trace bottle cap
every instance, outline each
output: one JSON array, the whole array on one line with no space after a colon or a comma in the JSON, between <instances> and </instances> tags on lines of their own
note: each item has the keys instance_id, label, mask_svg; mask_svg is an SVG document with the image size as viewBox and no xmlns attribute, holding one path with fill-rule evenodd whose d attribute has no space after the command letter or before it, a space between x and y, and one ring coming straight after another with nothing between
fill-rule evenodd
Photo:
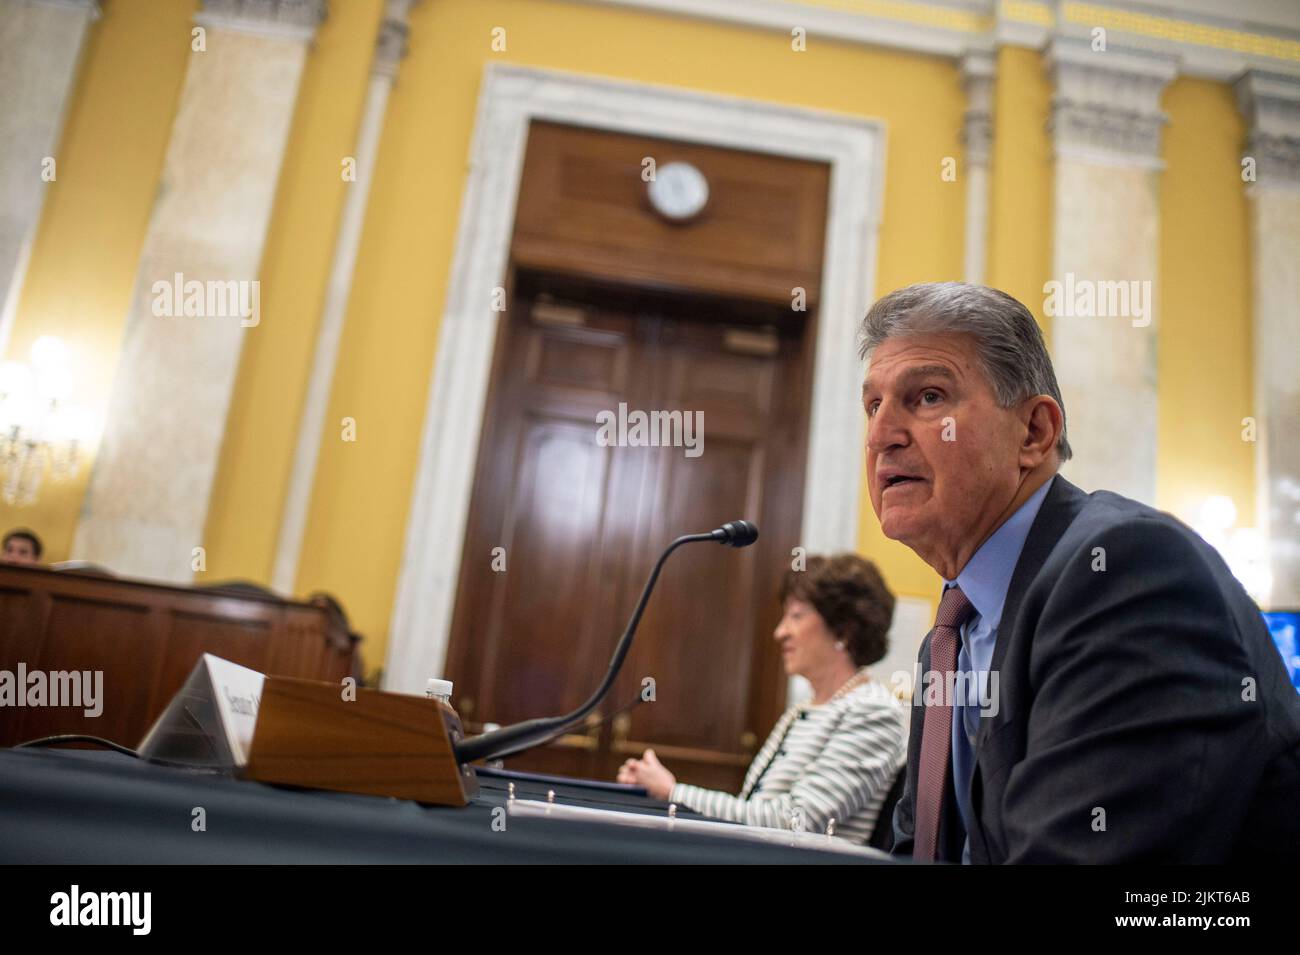
<instances>
[{"instance_id":1,"label":"bottle cap","mask_svg":"<svg viewBox=\"0 0 1300 955\"><path fill-rule=\"evenodd\" d=\"M450 698L453 691L453 681L431 678L427 680L426 689L426 696L441 696Z\"/></svg>"}]
</instances>

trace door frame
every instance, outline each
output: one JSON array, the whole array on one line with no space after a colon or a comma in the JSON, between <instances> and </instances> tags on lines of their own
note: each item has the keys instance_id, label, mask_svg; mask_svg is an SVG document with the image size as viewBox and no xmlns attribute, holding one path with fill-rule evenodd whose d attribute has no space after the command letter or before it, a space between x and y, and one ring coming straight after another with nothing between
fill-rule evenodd
<instances>
[{"instance_id":1,"label":"door frame","mask_svg":"<svg viewBox=\"0 0 1300 955\"><path fill-rule=\"evenodd\" d=\"M825 162L831 169L800 538L809 552L857 550L865 422L859 404L862 368L856 352L857 326L874 292L878 230L882 212L885 128L879 120L682 89L513 65L489 64L485 67L435 364L427 399L418 469L411 496L400 575L392 613L383 687L397 692L420 693L429 677L441 674L446 658L500 313L492 309L493 290L504 285L529 124L536 119Z\"/></svg>"}]
</instances>

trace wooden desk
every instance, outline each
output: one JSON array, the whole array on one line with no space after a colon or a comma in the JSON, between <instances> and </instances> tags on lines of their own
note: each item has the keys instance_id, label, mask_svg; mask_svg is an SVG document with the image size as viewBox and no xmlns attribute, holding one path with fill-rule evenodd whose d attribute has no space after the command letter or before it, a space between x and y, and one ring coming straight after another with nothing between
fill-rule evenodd
<instances>
[{"instance_id":1,"label":"wooden desk","mask_svg":"<svg viewBox=\"0 0 1300 955\"><path fill-rule=\"evenodd\" d=\"M100 736L134 748L181 685L202 653L208 652L264 673L336 682L352 674L356 638L322 608L269 595L186 587L32 567L0 565L0 669L16 674L21 661L28 671L102 671L102 712L98 717L85 717L82 707L0 707L0 747L52 734L75 733Z\"/></svg>"}]
</instances>

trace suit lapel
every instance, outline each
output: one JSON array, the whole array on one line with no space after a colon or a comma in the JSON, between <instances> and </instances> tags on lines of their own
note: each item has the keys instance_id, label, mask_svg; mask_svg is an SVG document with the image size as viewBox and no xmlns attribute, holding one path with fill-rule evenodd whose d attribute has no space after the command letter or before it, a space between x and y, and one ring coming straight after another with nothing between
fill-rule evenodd
<instances>
[{"instance_id":1,"label":"suit lapel","mask_svg":"<svg viewBox=\"0 0 1300 955\"><path fill-rule=\"evenodd\" d=\"M1082 491L1057 474L1030 529L1010 582L995 641L991 669L999 672L1010 641L1004 637L1013 627L1028 585L1039 571L1050 553L1077 515L1088 496Z\"/></svg>"},{"instance_id":2,"label":"suit lapel","mask_svg":"<svg viewBox=\"0 0 1300 955\"><path fill-rule=\"evenodd\" d=\"M1010 640L1010 636L1026 590L1052 550L1075 518L1087 498L1086 494L1059 475L1056 475L1030 530L1010 581L995 640L991 669L1000 673ZM972 820L969 834L973 863L986 862L989 856L981 821L982 793L981 760L986 754L991 720L982 719L976 742L975 764L973 768L970 797Z\"/></svg>"}]
</instances>

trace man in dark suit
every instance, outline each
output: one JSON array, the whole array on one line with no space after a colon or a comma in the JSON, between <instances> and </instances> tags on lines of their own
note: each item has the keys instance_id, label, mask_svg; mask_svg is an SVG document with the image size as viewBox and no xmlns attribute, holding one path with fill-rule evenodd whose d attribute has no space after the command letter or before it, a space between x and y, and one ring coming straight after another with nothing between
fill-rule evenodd
<instances>
[{"instance_id":1,"label":"man in dark suit","mask_svg":"<svg viewBox=\"0 0 1300 955\"><path fill-rule=\"evenodd\" d=\"M922 645L914 695L905 790L894 814L895 852L926 860L985 862L1215 862L1295 858L1300 852L1300 704L1257 608L1213 548L1175 518L1110 492L1085 493L1056 473L1070 454L1060 391L1038 326L1024 305L995 289L945 282L904 288L876 302L863 322L862 353L869 366L863 387L870 496L885 535L908 545L946 580L934 628Z\"/></svg>"}]
</instances>

